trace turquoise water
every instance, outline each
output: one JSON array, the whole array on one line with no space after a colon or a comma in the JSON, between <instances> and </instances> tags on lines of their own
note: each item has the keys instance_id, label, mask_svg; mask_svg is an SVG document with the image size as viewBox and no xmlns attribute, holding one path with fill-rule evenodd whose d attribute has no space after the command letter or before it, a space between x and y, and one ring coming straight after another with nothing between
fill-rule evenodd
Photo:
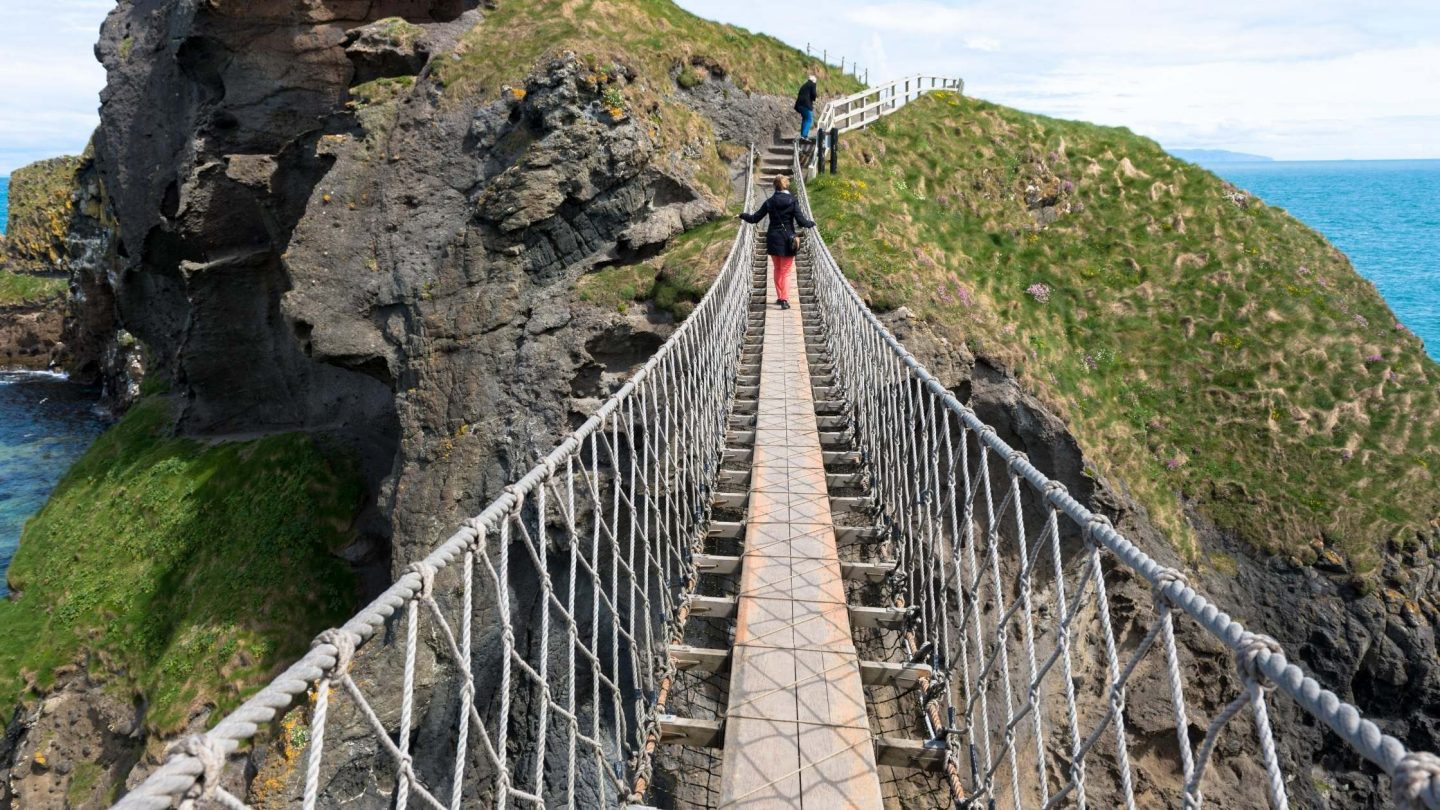
<instances>
[{"instance_id":1,"label":"turquoise water","mask_svg":"<svg viewBox=\"0 0 1440 810\"><path fill-rule=\"evenodd\" d=\"M63 376L41 372L0 371L0 572L7 570L16 549L25 521L41 508L61 476L101 432L105 424L95 408L96 390L67 381ZM0 580L0 597L9 592L6 584Z\"/></svg>"},{"instance_id":2,"label":"turquoise water","mask_svg":"<svg viewBox=\"0 0 1440 810\"><path fill-rule=\"evenodd\" d=\"M9 176L4 177L0 177L0 235L4 235L8 222L8 194Z\"/></svg>"},{"instance_id":3,"label":"turquoise water","mask_svg":"<svg viewBox=\"0 0 1440 810\"><path fill-rule=\"evenodd\" d=\"M1358 271L1377 286L1401 322L1423 339L1430 355L1440 361L1440 160L1418 161L1351 161L1214 163L1207 168L1273 205L1283 208L1322 234L1349 256Z\"/></svg>"}]
</instances>

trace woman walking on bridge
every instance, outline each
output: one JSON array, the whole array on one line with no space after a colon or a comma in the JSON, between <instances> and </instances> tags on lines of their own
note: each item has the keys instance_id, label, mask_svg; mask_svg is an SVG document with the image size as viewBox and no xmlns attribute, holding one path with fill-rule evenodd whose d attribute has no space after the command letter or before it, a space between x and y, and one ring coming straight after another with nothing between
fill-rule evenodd
<instances>
[{"instance_id":1,"label":"woman walking on bridge","mask_svg":"<svg viewBox=\"0 0 1440 810\"><path fill-rule=\"evenodd\" d=\"M789 177L778 174L773 180L774 192L754 214L740 213L740 218L753 225L768 216L769 222L766 240L766 251L773 263L773 274L779 306L788 310L793 278L794 258L799 253L800 241L795 226L814 228L816 223L804 217L799 208L798 201L789 191Z\"/></svg>"}]
</instances>

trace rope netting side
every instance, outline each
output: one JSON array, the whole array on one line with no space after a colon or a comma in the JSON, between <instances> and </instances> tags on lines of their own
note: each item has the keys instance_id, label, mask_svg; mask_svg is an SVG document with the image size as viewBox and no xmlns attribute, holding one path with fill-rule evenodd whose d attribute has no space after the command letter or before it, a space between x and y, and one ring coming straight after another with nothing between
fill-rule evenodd
<instances>
[{"instance_id":1,"label":"rope netting side","mask_svg":"<svg viewBox=\"0 0 1440 810\"><path fill-rule=\"evenodd\" d=\"M246 803L226 789L230 756L284 713L311 698L301 802L305 809L337 803L328 793L337 765L327 761L337 731L349 747L360 737L372 746L394 806L457 810L462 807L617 807L645 793L674 670L667 650L680 640L697 579L694 558L706 530L736 383L749 302L752 225L742 224L715 283L676 333L587 422L424 559L411 564L392 586L346 624L318 636L310 652L209 731L176 745L163 765L116 805L121 808L189 807L202 799L241 809ZM397 672L398 678L357 677L351 665L364 656L400 658L382 672ZM747 177L747 209L754 188ZM336 720L342 701L347 720Z\"/></svg>"},{"instance_id":2,"label":"rope netting side","mask_svg":"<svg viewBox=\"0 0 1440 810\"><path fill-rule=\"evenodd\" d=\"M1440 808L1440 757L1411 751L1291 663L1275 639L1249 632L1190 586L1180 571L1160 565L1029 462L925 369L862 302L818 233L809 242L817 304L840 392L850 409L852 434L867 469L893 572L887 584L889 603L908 611L906 631L896 634L903 658L931 665L933 675L918 693L920 721L931 738L948 742L947 768L955 798L1012 807L1137 806L1136 730L1127 696L1141 693L1150 709L1166 704L1174 761L1167 765L1178 801L1189 809L1203 805L1203 782L1223 734L1252 733L1258 756L1254 776L1272 808L1289 804L1269 714L1273 693L1284 694L1390 776L1399 806ZM1235 675L1201 681L1175 641L1180 630L1205 633L1228 649ZM1214 714L1196 745L1188 731L1204 705ZM1148 590L1148 611L1128 591L1118 598L1111 589ZM796 161L797 193L807 213L810 199ZM1151 717L1147 752L1159 750ZM1248 733L1231 721L1248 715ZM1216 690L1232 695L1216 702Z\"/></svg>"}]
</instances>

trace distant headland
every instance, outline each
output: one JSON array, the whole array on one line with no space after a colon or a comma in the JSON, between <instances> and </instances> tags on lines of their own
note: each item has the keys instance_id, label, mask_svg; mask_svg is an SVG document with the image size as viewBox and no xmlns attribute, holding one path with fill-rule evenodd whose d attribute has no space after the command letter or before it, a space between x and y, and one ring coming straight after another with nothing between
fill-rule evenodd
<instances>
[{"instance_id":1,"label":"distant headland","mask_svg":"<svg viewBox=\"0 0 1440 810\"><path fill-rule=\"evenodd\" d=\"M1213 163L1261 162L1269 162L1274 161L1272 157L1219 149L1185 149L1177 148L1167 150L1175 156L1188 161L1202 165Z\"/></svg>"}]
</instances>

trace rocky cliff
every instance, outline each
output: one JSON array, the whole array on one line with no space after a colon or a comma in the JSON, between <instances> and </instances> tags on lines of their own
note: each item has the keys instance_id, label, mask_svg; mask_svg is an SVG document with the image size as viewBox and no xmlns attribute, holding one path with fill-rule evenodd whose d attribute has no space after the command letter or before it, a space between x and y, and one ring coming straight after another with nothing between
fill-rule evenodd
<instances>
[{"instance_id":1,"label":"rocky cliff","mask_svg":"<svg viewBox=\"0 0 1440 810\"><path fill-rule=\"evenodd\" d=\"M704 269L676 274L666 263L672 238L725 212L745 143L771 133L787 102L761 92L813 69L802 55L769 41L697 20L669 4L619 3L577 18L571 3L480 5L458 0L330 0L308 4L125 0L107 18L96 53L109 72L93 151L76 204L98 201L112 240L85 264L76 298L109 302L115 322L86 330L128 353L120 366L143 367L147 390L166 407L145 407L146 426L221 447L269 435L302 436L355 461L367 493L339 555L358 576L357 603L477 510L661 343L707 281ZM11 797L72 795L93 804L120 782L141 779L169 736L197 726L233 692L196 671L179 684L165 682L167 668L143 650L114 653L102 625L77 650L84 663L57 681L27 673L32 696L11 726ZM99 777L78 790L75 774L33 765L57 736L73 759L95 727L64 720L76 711L107 718L116 710L102 695L128 692L139 708ZM136 459L129 474L158 475L152 437L126 420ZM256 751L267 785L286 781L284 750ZM684 28L665 48L639 41L657 24ZM604 281L619 272L643 281L619 301ZM200 655L185 666L228 673L234 663ZM30 645L57 644L51 622ZM526 24L537 19L576 23L554 29ZM363 761L344 778L368 779ZM163 713L151 701L168 688ZM252 685L270 672L246 670ZM779 64L784 77L759 70Z\"/></svg>"}]
</instances>

